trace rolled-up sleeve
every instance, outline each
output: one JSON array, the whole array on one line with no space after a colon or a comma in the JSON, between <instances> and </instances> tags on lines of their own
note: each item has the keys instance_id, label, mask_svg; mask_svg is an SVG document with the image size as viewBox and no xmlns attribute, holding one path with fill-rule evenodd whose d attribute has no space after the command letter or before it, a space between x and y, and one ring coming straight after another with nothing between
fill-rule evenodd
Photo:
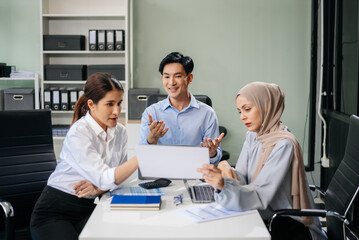
<instances>
[{"instance_id":1,"label":"rolled-up sleeve","mask_svg":"<svg viewBox=\"0 0 359 240\"><path fill-rule=\"evenodd\" d=\"M219 137L219 126L217 117L213 109L210 109L212 110L208 112L209 114L206 131L205 130L204 136L213 140ZM216 164L220 161L222 157L222 154L221 143L217 149L217 155L209 159L211 164Z\"/></svg>"},{"instance_id":2,"label":"rolled-up sleeve","mask_svg":"<svg viewBox=\"0 0 359 240\"><path fill-rule=\"evenodd\" d=\"M148 109L150 108L146 108L142 115L141 120L140 137L140 144L148 144L147 139L147 137L149 133L149 126L147 124L149 123L149 119L148 114L151 114L153 118L153 116L154 116L152 112Z\"/></svg>"}]
</instances>

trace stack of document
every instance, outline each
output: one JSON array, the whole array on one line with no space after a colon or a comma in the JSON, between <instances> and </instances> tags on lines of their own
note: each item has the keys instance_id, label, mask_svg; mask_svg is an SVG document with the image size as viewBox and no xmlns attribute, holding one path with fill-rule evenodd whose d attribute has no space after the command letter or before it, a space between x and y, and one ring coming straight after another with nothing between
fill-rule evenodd
<instances>
[{"instance_id":1,"label":"stack of document","mask_svg":"<svg viewBox=\"0 0 359 240\"><path fill-rule=\"evenodd\" d=\"M32 78L36 75L35 74L34 72L18 71L16 72L11 72L10 74L10 78Z\"/></svg>"},{"instance_id":2,"label":"stack of document","mask_svg":"<svg viewBox=\"0 0 359 240\"><path fill-rule=\"evenodd\" d=\"M155 196L135 195L114 195L111 201L111 202L110 206L111 210L159 210L161 205L161 196L159 195Z\"/></svg>"},{"instance_id":3,"label":"stack of document","mask_svg":"<svg viewBox=\"0 0 359 240\"><path fill-rule=\"evenodd\" d=\"M147 189L140 187L121 187L111 191L110 192L110 196L117 195L165 195L165 193L162 189L158 188L151 189Z\"/></svg>"}]
</instances>

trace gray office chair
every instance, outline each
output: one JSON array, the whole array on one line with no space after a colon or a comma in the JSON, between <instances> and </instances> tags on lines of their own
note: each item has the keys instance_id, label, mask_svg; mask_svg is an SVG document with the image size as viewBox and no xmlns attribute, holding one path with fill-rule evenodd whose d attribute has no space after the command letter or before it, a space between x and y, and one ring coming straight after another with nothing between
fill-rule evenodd
<instances>
[{"instance_id":1,"label":"gray office chair","mask_svg":"<svg viewBox=\"0 0 359 240\"><path fill-rule=\"evenodd\" d=\"M46 186L48 177L52 173L56 166L56 160L53 148L51 117L51 112L48 110L27 110L25 111L0 111L0 205L5 214L0 214L0 239L31 239L28 226L33 208L44 187Z\"/></svg>"},{"instance_id":2,"label":"gray office chair","mask_svg":"<svg viewBox=\"0 0 359 240\"><path fill-rule=\"evenodd\" d=\"M270 225L270 232L273 222L277 217L284 216L318 216L325 217L326 219L327 232L329 240L335 240L344 239L346 240L348 220L348 212L358 194L359 188L359 117L352 115L350 118L350 122L346 146L344 157L330 182L326 191L321 190L319 187L311 185L310 189L319 191L324 196L325 206L325 210L306 210L304 209L300 210L286 209L278 210L273 216Z\"/></svg>"}]
</instances>

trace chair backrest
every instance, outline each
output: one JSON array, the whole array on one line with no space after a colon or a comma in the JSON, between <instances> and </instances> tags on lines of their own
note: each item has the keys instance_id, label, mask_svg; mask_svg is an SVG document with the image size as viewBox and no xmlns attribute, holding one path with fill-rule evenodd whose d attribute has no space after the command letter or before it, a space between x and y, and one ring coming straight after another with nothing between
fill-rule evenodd
<instances>
[{"instance_id":1,"label":"chair backrest","mask_svg":"<svg viewBox=\"0 0 359 240\"><path fill-rule=\"evenodd\" d=\"M325 200L325 205L327 210L335 211L344 216L346 216L348 211L352 204L354 199L356 196L359 185L359 117L352 115L350 118L350 123L344 157L330 182L326 191ZM344 234L343 225L340 221L332 217L327 217L327 230L329 239L342 239Z\"/></svg>"},{"instance_id":2,"label":"chair backrest","mask_svg":"<svg viewBox=\"0 0 359 240\"><path fill-rule=\"evenodd\" d=\"M49 176L56 167L56 160L53 148L51 114L50 110L28 110L24 111L0 111L0 199L6 200L12 204L15 215L15 228L28 226L33 207L46 184ZM3 224L3 214L0 214L0 223Z\"/></svg>"},{"instance_id":3,"label":"chair backrest","mask_svg":"<svg viewBox=\"0 0 359 240\"><path fill-rule=\"evenodd\" d=\"M147 100L147 107L164 99L167 98L168 95L164 94L153 94L149 96ZM212 102L210 98L206 95L194 95L195 98L200 101L212 107Z\"/></svg>"}]
</instances>

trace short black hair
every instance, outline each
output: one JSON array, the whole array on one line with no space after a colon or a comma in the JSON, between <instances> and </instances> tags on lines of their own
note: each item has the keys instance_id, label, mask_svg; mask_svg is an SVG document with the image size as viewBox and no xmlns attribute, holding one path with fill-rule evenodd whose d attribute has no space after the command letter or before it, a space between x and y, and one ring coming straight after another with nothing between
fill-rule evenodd
<instances>
[{"instance_id":1,"label":"short black hair","mask_svg":"<svg viewBox=\"0 0 359 240\"><path fill-rule=\"evenodd\" d=\"M187 74L191 73L193 71L194 65L193 61L189 56L185 56L182 54L178 52L173 52L169 54L161 61L161 62L159 66L159 71L163 76L163 70L165 65L171 63L180 63L184 68Z\"/></svg>"}]
</instances>

